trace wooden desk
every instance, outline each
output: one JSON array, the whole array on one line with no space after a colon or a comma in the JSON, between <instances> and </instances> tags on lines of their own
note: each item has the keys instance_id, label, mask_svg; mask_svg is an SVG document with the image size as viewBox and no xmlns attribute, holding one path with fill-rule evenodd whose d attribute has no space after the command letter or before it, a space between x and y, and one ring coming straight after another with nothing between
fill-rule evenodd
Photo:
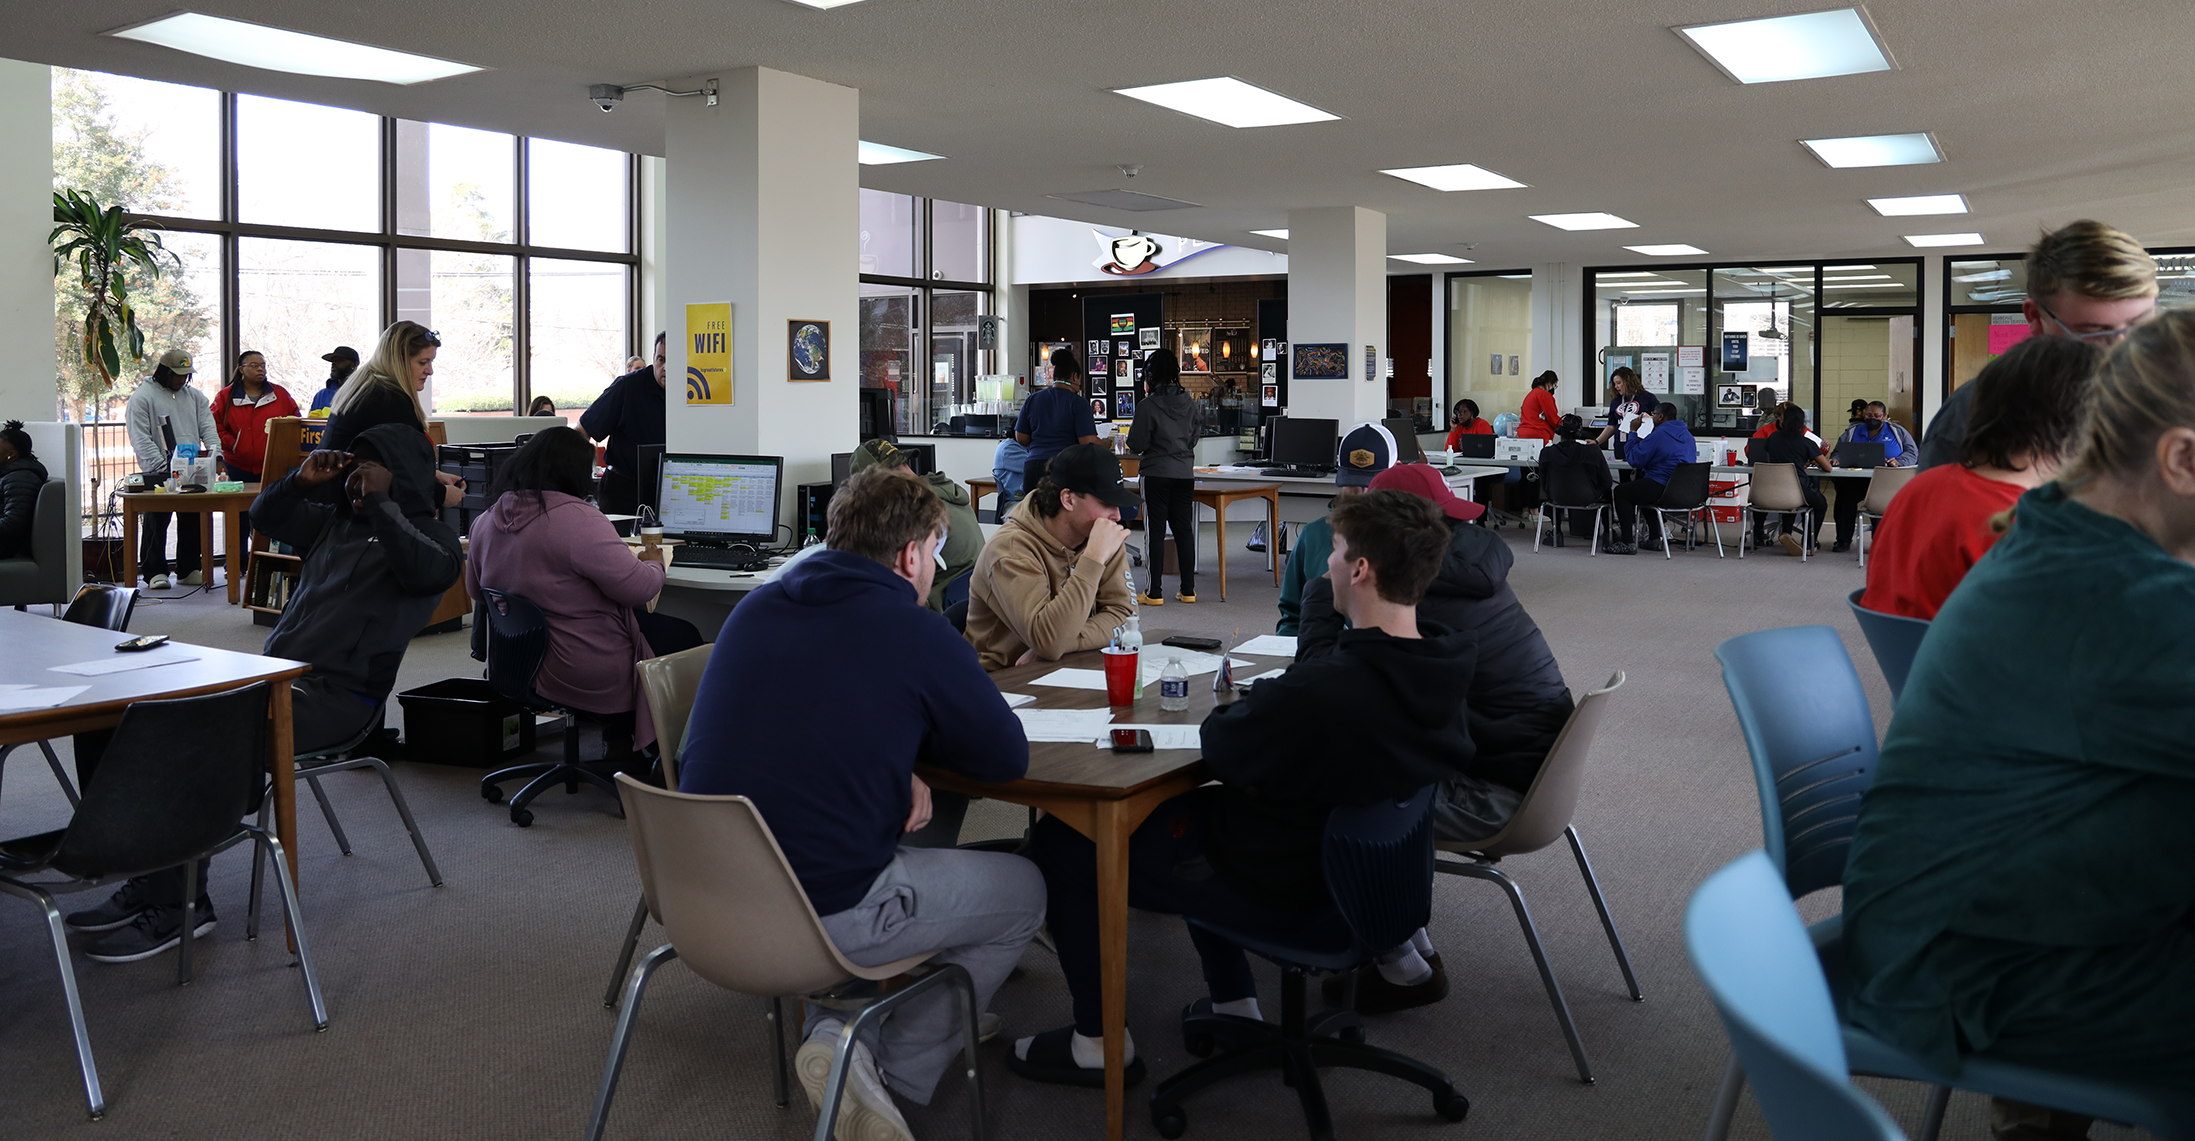
<instances>
[{"instance_id":1,"label":"wooden desk","mask_svg":"<svg viewBox=\"0 0 2195 1141\"><path fill-rule=\"evenodd\" d=\"M1127 999L1128 860L1130 834L1162 803L1210 779L1197 750L1162 750L1147 754L1118 755L1086 743L1031 743L1028 774L1019 781L992 785L926 766L917 773L933 787L1042 809L1090 839L1096 845L1106 1076L1107 1138L1121 1140L1125 1121L1124 1049ZM1106 705L1104 692L1031 685L1032 680L1064 667L1103 669L1101 653L1087 650L1054 662L1007 668L990 675L1001 690L1031 694L1038 709L1095 709ZM1177 713L1161 711L1155 684L1132 707L1114 710L1116 722L1199 724L1216 704L1209 674L1191 678L1188 709ZM1242 656L1258 664L1242 673L1254 675L1287 660ZM1167 631L1148 631L1145 653L1157 651Z\"/></svg>"},{"instance_id":2,"label":"wooden desk","mask_svg":"<svg viewBox=\"0 0 2195 1141\"><path fill-rule=\"evenodd\" d=\"M119 576L121 585L135 587L138 581L137 518L140 514L186 513L198 515L201 534L201 572L209 588L215 580L213 537L213 519L216 514L226 514L226 560L228 600L231 605L239 603L242 574L242 548L240 512L247 511L262 487L260 483L246 483L240 491L193 493L136 492L119 494L122 505L122 556L128 564Z\"/></svg>"},{"instance_id":3,"label":"wooden desk","mask_svg":"<svg viewBox=\"0 0 2195 1141\"><path fill-rule=\"evenodd\" d=\"M996 493L999 487L994 479L979 479L965 480L971 499L971 507L977 511L980 520L981 501L986 497Z\"/></svg>"},{"instance_id":4,"label":"wooden desk","mask_svg":"<svg viewBox=\"0 0 2195 1141\"><path fill-rule=\"evenodd\" d=\"M1227 598L1227 569L1226 510L1232 503L1253 499L1264 499L1268 505L1268 536L1278 536L1281 486L1278 482L1253 483L1227 480L1198 478L1193 482L1192 497L1193 503L1212 509L1216 516L1217 570L1221 601ZM1268 558L1272 568L1276 587L1282 583L1283 559L1272 557L1273 543L1268 539ZM1145 552L1146 559L1154 562L1163 558L1163 551L1152 549ZM1148 522L1151 512L1146 508L1146 535L1151 534ZM1131 481L1140 490L1140 479Z\"/></svg>"},{"instance_id":5,"label":"wooden desk","mask_svg":"<svg viewBox=\"0 0 2195 1141\"><path fill-rule=\"evenodd\" d=\"M296 883L299 855L296 827L292 712L289 680L309 671L307 663L173 642L168 645L196 653L198 660L92 677L53 672L50 667L116 657L114 646L127 635L0 608L0 644L9 648L0 661L0 683L48 687L89 685L71 701L54 708L0 714L0 745L19 744L118 725L125 708L134 701L198 696L236 689L262 680L271 681L267 749L272 781L276 835L284 846L292 882Z\"/></svg>"}]
</instances>

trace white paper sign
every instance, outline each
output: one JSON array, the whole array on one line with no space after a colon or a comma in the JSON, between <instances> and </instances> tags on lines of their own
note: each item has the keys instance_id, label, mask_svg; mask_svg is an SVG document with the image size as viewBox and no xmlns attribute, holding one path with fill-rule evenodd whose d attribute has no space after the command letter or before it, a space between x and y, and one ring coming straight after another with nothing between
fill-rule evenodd
<instances>
[{"instance_id":1,"label":"white paper sign","mask_svg":"<svg viewBox=\"0 0 2195 1141\"><path fill-rule=\"evenodd\" d=\"M1668 354L1648 353L1643 355L1640 371L1641 381L1646 391L1657 393L1668 393L1670 389L1670 367Z\"/></svg>"},{"instance_id":2,"label":"white paper sign","mask_svg":"<svg viewBox=\"0 0 2195 1141\"><path fill-rule=\"evenodd\" d=\"M1677 364L1679 368L1704 368L1704 346L1680 346L1677 350Z\"/></svg>"},{"instance_id":3,"label":"white paper sign","mask_svg":"<svg viewBox=\"0 0 2195 1141\"><path fill-rule=\"evenodd\" d=\"M1704 395L1705 367L1679 366L1680 394Z\"/></svg>"}]
</instances>

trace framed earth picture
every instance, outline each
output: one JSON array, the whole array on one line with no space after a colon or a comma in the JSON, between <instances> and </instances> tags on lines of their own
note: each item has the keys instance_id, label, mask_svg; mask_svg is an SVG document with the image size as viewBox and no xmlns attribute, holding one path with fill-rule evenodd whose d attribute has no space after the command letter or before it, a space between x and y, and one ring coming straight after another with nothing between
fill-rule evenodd
<instances>
[{"instance_id":1,"label":"framed earth picture","mask_svg":"<svg viewBox=\"0 0 2195 1141\"><path fill-rule=\"evenodd\" d=\"M789 380L798 382L830 380L830 321L788 320L788 348Z\"/></svg>"}]
</instances>

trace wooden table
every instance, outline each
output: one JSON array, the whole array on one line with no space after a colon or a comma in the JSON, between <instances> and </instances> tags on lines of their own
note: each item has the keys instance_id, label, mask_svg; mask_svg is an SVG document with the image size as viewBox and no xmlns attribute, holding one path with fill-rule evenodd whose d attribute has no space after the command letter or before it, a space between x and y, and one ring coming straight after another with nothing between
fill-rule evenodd
<instances>
[{"instance_id":1,"label":"wooden table","mask_svg":"<svg viewBox=\"0 0 2195 1141\"><path fill-rule=\"evenodd\" d=\"M980 520L981 501L986 497L996 493L999 488L995 479L978 478L965 481L969 491L971 507L976 510Z\"/></svg>"},{"instance_id":2,"label":"wooden table","mask_svg":"<svg viewBox=\"0 0 2195 1141\"><path fill-rule=\"evenodd\" d=\"M228 601L232 605L239 603L242 574L241 516L261 491L260 483L246 483L240 491L192 493L142 492L122 493L122 555L127 564L118 576L122 585L134 587L138 583L137 518L139 514L198 513L201 536L201 572L208 587L214 584L213 516L220 513L227 516L225 535Z\"/></svg>"},{"instance_id":3,"label":"wooden table","mask_svg":"<svg viewBox=\"0 0 2195 1141\"><path fill-rule=\"evenodd\" d=\"M89 677L51 671L54 666L116 658L115 645L129 635L0 608L0 642L8 651L0 660L0 684L29 685L41 688L86 685L90 688L58 707L0 714L0 745L20 744L118 725L125 708L134 701L199 696L236 689L260 681L271 681L267 749L272 781L276 835L284 846L293 885L298 871L291 692L288 681L309 671L308 663L172 642L168 645L194 653L198 660Z\"/></svg>"},{"instance_id":4,"label":"wooden table","mask_svg":"<svg viewBox=\"0 0 2195 1141\"><path fill-rule=\"evenodd\" d=\"M1149 754L1118 755L1086 743L1031 743L1028 773L1022 780L999 784L984 783L924 765L917 772L931 787L1043 809L1094 842L1096 853L1106 1080L1107 1138L1121 1140L1125 1122L1124 1051L1127 999L1128 860L1130 834L1162 803L1210 780L1197 750L1159 750ZM1001 690L1034 695L1037 709L1091 709L1105 707L1106 695L1100 691L1032 685L1033 680L1061 668L1103 669L1100 651L1085 651L1052 662L1007 668L990 675ZM1155 683L1130 708L1115 708L1115 721L1125 723L1199 724L1216 704L1209 674L1190 678L1189 708L1177 713L1161 711ZM1240 672L1246 676L1283 664L1287 660L1236 655L1258 664ZM1147 632L1146 654L1163 651L1164 630Z\"/></svg>"},{"instance_id":5,"label":"wooden table","mask_svg":"<svg viewBox=\"0 0 2195 1141\"><path fill-rule=\"evenodd\" d=\"M1268 560L1272 567L1276 587L1281 584L1284 559L1273 557L1280 523L1280 502L1281 486L1278 482L1256 483L1201 479L1194 480L1191 497L1195 504L1210 508L1215 512L1218 561L1217 574L1222 602L1227 598L1227 569L1226 510L1232 503L1253 499L1264 499L1268 505ZM1163 558L1163 552L1154 549L1146 552L1146 558L1154 563ZM1146 536L1152 533L1148 522L1152 512L1145 508ZM1140 490L1140 479L1131 481Z\"/></svg>"}]
</instances>

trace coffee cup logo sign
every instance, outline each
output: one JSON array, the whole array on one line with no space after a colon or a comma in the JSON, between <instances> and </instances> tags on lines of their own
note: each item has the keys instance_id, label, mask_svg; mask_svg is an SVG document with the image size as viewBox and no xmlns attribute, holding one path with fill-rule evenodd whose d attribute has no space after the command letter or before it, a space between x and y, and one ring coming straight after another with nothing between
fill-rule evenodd
<instances>
[{"instance_id":1,"label":"coffee cup logo sign","mask_svg":"<svg viewBox=\"0 0 2195 1141\"><path fill-rule=\"evenodd\" d=\"M1160 268L1156 261L1164 249L1157 240L1149 235L1132 234L1125 236L1105 239L1105 258L1100 264L1101 271L1111 275L1130 276L1149 274Z\"/></svg>"}]
</instances>

